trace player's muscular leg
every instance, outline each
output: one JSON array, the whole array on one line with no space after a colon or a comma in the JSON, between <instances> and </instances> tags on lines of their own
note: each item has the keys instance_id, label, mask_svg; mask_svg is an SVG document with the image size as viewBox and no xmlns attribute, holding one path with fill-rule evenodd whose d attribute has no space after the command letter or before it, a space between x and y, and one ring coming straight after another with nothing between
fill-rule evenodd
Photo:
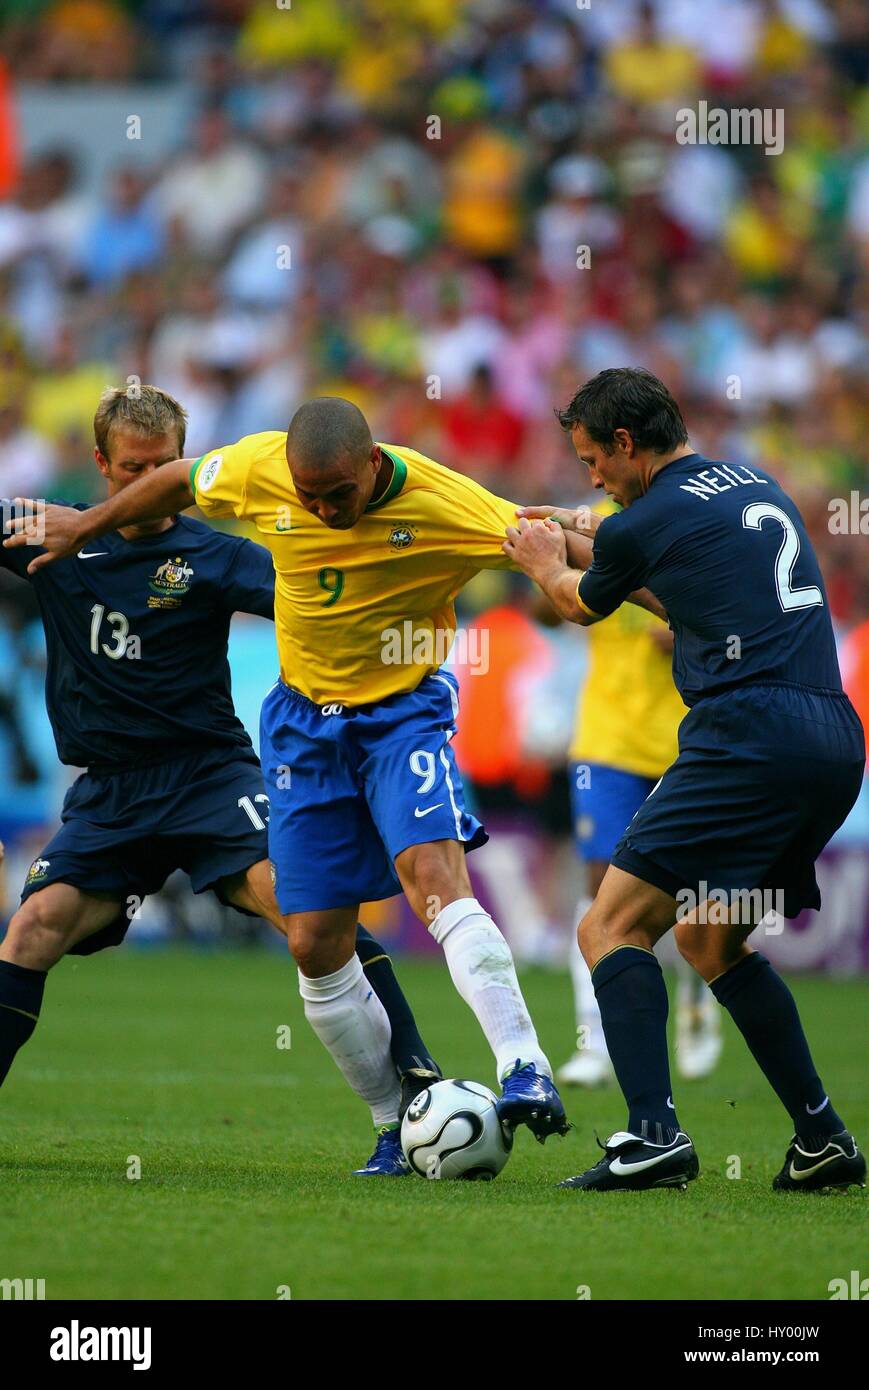
<instances>
[{"instance_id":1,"label":"player's muscular leg","mask_svg":"<svg viewBox=\"0 0 869 1390\"><path fill-rule=\"evenodd\" d=\"M355 953L356 929L359 913L359 905L351 907L286 914L283 920L290 951L303 976L313 980L332 974L344 967Z\"/></svg>"},{"instance_id":2,"label":"player's muscular leg","mask_svg":"<svg viewBox=\"0 0 869 1390\"><path fill-rule=\"evenodd\" d=\"M269 860L260 860L242 872L226 877L220 881L221 894L234 906L255 914L270 922L283 936L287 936L287 928L274 894L271 877L271 866Z\"/></svg>"},{"instance_id":3,"label":"player's muscular leg","mask_svg":"<svg viewBox=\"0 0 869 1390\"><path fill-rule=\"evenodd\" d=\"M751 952L746 939L755 928L756 922L743 923L730 921L727 907L714 900L709 900L690 914L680 917L674 928L674 935L680 954L708 984L722 975Z\"/></svg>"},{"instance_id":4,"label":"player's muscular leg","mask_svg":"<svg viewBox=\"0 0 869 1390\"><path fill-rule=\"evenodd\" d=\"M663 934L673 926L677 911L675 901L669 894L611 864L607 870L594 901L578 927L578 941L586 963L592 969L601 957L620 946L630 945L651 950Z\"/></svg>"},{"instance_id":5,"label":"player's muscular leg","mask_svg":"<svg viewBox=\"0 0 869 1390\"><path fill-rule=\"evenodd\" d=\"M439 840L410 847L395 858L395 868L411 907L443 950L454 985L475 1014L495 1055L497 1075L500 1081L517 1062L535 1069L538 1077L551 1078L551 1068L541 1048L520 989L509 946L489 914L475 898L466 867L464 848L457 840ZM553 1111L544 1095L540 1139L563 1123L563 1109L558 1097ZM532 1101L521 1095L504 1101L516 1108L501 1114L511 1124L526 1122Z\"/></svg>"},{"instance_id":6,"label":"player's muscular leg","mask_svg":"<svg viewBox=\"0 0 869 1390\"><path fill-rule=\"evenodd\" d=\"M440 911L454 901L474 896L467 870L464 848L458 841L441 840L409 847L395 858L395 868L409 903L419 920L428 926Z\"/></svg>"},{"instance_id":7,"label":"player's muscular leg","mask_svg":"<svg viewBox=\"0 0 869 1390\"><path fill-rule=\"evenodd\" d=\"M109 894L88 894L69 884L54 883L31 895L13 915L0 949L0 959L34 970L48 970L77 943L112 923L121 909L121 903Z\"/></svg>"}]
</instances>

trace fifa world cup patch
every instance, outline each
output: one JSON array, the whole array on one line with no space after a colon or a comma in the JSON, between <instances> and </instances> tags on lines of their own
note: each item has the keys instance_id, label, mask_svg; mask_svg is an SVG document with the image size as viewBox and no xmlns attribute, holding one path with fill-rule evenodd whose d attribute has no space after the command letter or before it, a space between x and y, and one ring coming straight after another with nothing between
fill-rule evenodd
<instances>
[{"instance_id":1,"label":"fifa world cup patch","mask_svg":"<svg viewBox=\"0 0 869 1390\"><path fill-rule=\"evenodd\" d=\"M40 858L36 858L32 863L28 871L25 882L28 885L40 881L46 877L50 866L50 861Z\"/></svg>"},{"instance_id":2,"label":"fifa world cup patch","mask_svg":"<svg viewBox=\"0 0 869 1390\"><path fill-rule=\"evenodd\" d=\"M160 565L150 579L149 586L153 594L147 600L149 608L176 608L180 606L181 597L188 592L193 571L192 567L185 562L182 557L170 558L164 564Z\"/></svg>"},{"instance_id":3,"label":"fifa world cup patch","mask_svg":"<svg viewBox=\"0 0 869 1390\"><path fill-rule=\"evenodd\" d=\"M396 524L391 527L388 537L388 544L391 549L398 551L403 550L412 545L416 537L416 528L408 524Z\"/></svg>"},{"instance_id":4,"label":"fifa world cup patch","mask_svg":"<svg viewBox=\"0 0 869 1390\"><path fill-rule=\"evenodd\" d=\"M201 467L195 484L197 492L207 492L214 485L223 463L222 454L217 454L212 457Z\"/></svg>"}]
</instances>

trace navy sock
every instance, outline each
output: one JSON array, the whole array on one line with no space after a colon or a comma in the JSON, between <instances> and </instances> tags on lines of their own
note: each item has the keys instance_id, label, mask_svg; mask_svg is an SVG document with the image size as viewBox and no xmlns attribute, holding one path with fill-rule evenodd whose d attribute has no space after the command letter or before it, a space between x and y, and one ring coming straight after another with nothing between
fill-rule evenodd
<instances>
[{"instance_id":1,"label":"navy sock","mask_svg":"<svg viewBox=\"0 0 869 1390\"><path fill-rule=\"evenodd\" d=\"M360 923L357 927L356 953L362 964L366 977L383 1005L391 1024L391 1055L400 1074L415 1068L437 1071L440 1075L440 1069L432 1059L419 1031L412 1011L395 975L390 958L381 946Z\"/></svg>"},{"instance_id":2,"label":"navy sock","mask_svg":"<svg viewBox=\"0 0 869 1390\"><path fill-rule=\"evenodd\" d=\"M672 1101L666 1028L669 1007L666 987L658 960L650 950L626 945L608 953L593 968L592 979L600 1010L608 1050L616 1075L629 1107L628 1131L658 1144L673 1142L679 1127Z\"/></svg>"},{"instance_id":3,"label":"navy sock","mask_svg":"<svg viewBox=\"0 0 869 1390\"><path fill-rule=\"evenodd\" d=\"M19 1048L29 1039L35 1028L41 1006L45 981L47 972L23 967L10 962L0 961L0 1086L4 1081Z\"/></svg>"},{"instance_id":4,"label":"navy sock","mask_svg":"<svg viewBox=\"0 0 869 1390\"><path fill-rule=\"evenodd\" d=\"M822 1147L830 1135L844 1131L846 1126L829 1101L814 1066L793 996L785 983L762 954L754 951L712 982L710 987L720 1003L727 1008L761 1070L792 1118L795 1134L809 1149Z\"/></svg>"}]
</instances>

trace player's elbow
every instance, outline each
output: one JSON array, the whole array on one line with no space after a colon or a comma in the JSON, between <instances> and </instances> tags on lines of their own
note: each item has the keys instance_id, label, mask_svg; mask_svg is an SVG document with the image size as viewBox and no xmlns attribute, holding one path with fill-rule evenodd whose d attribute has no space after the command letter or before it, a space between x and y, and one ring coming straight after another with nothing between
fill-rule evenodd
<instances>
[{"instance_id":1,"label":"player's elbow","mask_svg":"<svg viewBox=\"0 0 869 1390\"><path fill-rule=\"evenodd\" d=\"M578 625L585 627L592 625L599 620L598 616L592 613L576 600L573 600L564 615L568 620Z\"/></svg>"}]
</instances>

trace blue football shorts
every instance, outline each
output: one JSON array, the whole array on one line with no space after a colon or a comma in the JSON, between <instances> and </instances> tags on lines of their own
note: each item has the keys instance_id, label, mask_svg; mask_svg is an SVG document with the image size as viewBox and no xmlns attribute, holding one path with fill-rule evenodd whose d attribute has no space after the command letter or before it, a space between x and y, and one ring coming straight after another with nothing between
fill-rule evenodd
<instances>
[{"instance_id":1,"label":"blue football shorts","mask_svg":"<svg viewBox=\"0 0 869 1390\"><path fill-rule=\"evenodd\" d=\"M265 783L270 800L269 847L278 904L283 913L322 910L390 897L401 891L393 860L412 845L442 840L457 840L467 851L485 843L488 838L480 822L466 809L461 779L451 745L458 713L458 688L453 675L440 672L426 676L415 690L366 705L347 707L335 702L320 707L279 680L266 697L261 713L260 752Z\"/></svg>"},{"instance_id":2,"label":"blue football shorts","mask_svg":"<svg viewBox=\"0 0 869 1390\"><path fill-rule=\"evenodd\" d=\"M602 764L572 762L569 767L571 806L575 842L578 854L583 861L609 861L617 844L633 817L656 784L657 778L644 776Z\"/></svg>"}]
</instances>

